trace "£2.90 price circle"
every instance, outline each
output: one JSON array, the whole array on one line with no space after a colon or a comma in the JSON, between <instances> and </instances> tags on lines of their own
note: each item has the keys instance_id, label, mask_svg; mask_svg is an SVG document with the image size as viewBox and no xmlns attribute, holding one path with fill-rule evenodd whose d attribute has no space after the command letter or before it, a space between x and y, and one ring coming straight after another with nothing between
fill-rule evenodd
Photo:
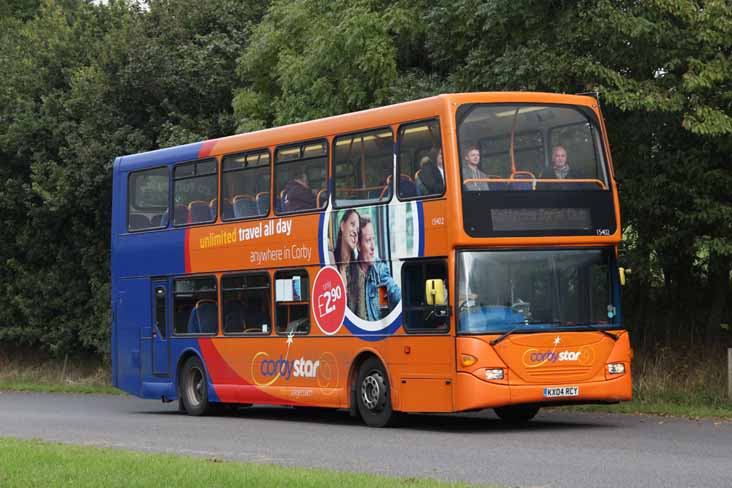
<instances>
[{"instance_id":1,"label":"\u00a32.90 price circle","mask_svg":"<svg viewBox=\"0 0 732 488\"><path fill-rule=\"evenodd\" d=\"M317 325L325 334L330 335L337 333L343 323L347 301L346 294L346 289L342 277L335 267L328 266L320 269L315 279L312 289L311 305L313 310L313 314Z\"/></svg>"}]
</instances>

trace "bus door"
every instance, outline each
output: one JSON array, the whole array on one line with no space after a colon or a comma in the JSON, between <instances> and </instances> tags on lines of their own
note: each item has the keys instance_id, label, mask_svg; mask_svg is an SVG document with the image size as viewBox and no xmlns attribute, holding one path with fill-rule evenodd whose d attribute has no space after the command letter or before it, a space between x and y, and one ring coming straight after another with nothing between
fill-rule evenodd
<instances>
[{"instance_id":1,"label":"bus door","mask_svg":"<svg viewBox=\"0 0 732 488\"><path fill-rule=\"evenodd\" d=\"M152 343L151 351L152 355L151 362L153 375L164 376L169 376L169 342L168 338L169 334L168 319L169 315L168 310L168 284L167 280L153 280L152 285L152 312L153 324L151 333Z\"/></svg>"}]
</instances>

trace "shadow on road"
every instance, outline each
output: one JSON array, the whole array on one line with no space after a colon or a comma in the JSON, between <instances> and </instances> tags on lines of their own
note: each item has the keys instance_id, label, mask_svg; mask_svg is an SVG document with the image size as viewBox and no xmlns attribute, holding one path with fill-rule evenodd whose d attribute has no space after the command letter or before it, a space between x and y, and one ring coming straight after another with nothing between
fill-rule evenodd
<instances>
[{"instance_id":1,"label":"shadow on road","mask_svg":"<svg viewBox=\"0 0 732 488\"><path fill-rule=\"evenodd\" d=\"M591 416L569 412L542 412L532 421L524 425L510 425L503 422L492 414L491 409L479 412L450 414L408 414L401 417L398 428L419 431L472 433L499 432L542 432L554 430L616 428L617 424L609 417ZM358 417L352 417L347 410L340 410L327 408L305 407L255 406L257 407L224 407L215 409L209 418L222 419L238 419L269 420L285 422L302 422L316 424L365 426ZM137 412L143 414L166 415L186 415L176 410Z\"/></svg>"}]
</instances>

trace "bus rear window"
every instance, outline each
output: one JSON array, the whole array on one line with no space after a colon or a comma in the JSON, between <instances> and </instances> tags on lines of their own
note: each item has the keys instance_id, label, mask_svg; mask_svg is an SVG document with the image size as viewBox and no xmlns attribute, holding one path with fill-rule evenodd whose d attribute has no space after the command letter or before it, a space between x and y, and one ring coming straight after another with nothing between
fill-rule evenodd
<instances>
[{"instance_id":1,"label":"bus rear window","mask_svg":"<svg viewBox=\"0 0 732 488\"><path fill-rule=\"evenodd\" d=\"M134 231L161 228L167 226L169 210L169 173L167 167L161 167L130 174L128 185L128 231Z\"/></svg>"}]
</instances>

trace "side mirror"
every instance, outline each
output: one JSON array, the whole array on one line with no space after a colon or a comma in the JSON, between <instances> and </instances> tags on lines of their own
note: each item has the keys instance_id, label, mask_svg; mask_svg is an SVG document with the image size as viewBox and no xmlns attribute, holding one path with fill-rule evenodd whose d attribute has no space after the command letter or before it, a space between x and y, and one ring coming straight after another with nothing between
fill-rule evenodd
<instances>
[{"instance_id":1,"label":"side mirror","mask_svg":"<svg viewBox=\"0 0 732 488\"><path fill-rule=\"evenodd\" d=\"M618 267L619 275L619 277L621 286L625 286L626 284L626 274L631 274L632 270L629 268Z\"/></svg>"},{"instance_id":2,"label":"side mirror","mask_svg":"<svg viewBox=\"0 0 732 488\"><path fill-rule=\"evenodd\" d=\"M430 279L425 281L425 296L428 305L446 305L447 299L444 280L440 279Z\"/></svg>"}]
</instances>

